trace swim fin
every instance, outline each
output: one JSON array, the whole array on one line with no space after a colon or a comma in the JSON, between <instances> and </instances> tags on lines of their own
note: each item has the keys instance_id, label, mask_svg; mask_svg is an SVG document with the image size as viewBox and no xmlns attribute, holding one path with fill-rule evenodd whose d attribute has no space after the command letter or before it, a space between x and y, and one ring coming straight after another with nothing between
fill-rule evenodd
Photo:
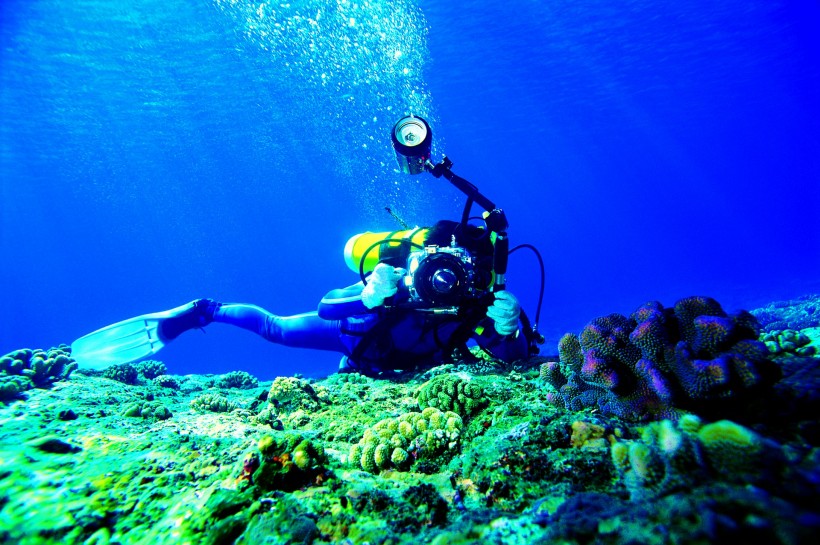
<instances>
[{"instance_id":1,"label":"swim fin","mask_svg":"<svg viewBox=\"0 0 820 545\"><path fill-rule=\"evenodd\" d=\"M74 341L71 346L71 355L78 363L80 368L101 369L111 365L134 362L155 354L171 340L162 338L158 332L164 320L180 316L194 308L199 300L172 309L139 316L118 322L90 333Z\"/></svg>"}]
</instances>

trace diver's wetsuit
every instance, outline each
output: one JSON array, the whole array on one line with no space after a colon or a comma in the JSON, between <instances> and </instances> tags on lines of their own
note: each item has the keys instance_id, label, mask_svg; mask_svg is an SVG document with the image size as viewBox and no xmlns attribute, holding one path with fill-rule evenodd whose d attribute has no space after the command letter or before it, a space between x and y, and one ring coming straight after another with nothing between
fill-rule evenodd
<instances>
[{"instance_id":1,"label":"diver's wetsuit","mask_svg":"<svg viewBox=\"0 0 820 545\"><path fill-rule=\"evenodd\" d=\"M317 311L291 316L277 316L255 305L245 304L222 304L213 314L213 321L238 326L258 334L272 342L292 347L334 351L344 354L339 371L353 371L368 375L411 368L417 364L439 360L448 355L454 335L462 337L464 341L471 338L498 358L508 361L528 357L528 346L524 335L520 334L515 338L503 338L495 332L492 320L483 316L484 308L467 331L462 326L464 321L451 316L435 317L407 309L396 309L387 311L383 308L367 309L362 302L361 293L364 286L361 282L348 287L331 291L321 301ZM406 293L399 292L395 298L406 298Z\"/></svg>"}]
</instances>

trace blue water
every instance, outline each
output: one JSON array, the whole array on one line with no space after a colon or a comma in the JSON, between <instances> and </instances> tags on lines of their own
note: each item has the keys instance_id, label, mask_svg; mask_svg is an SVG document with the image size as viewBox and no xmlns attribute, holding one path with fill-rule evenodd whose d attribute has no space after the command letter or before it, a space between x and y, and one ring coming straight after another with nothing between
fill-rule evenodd
<instances>
[{"instance_id":1,"label":"blue water","mask_svg":"<svg viewBox=\"0 0 820 545\"><path fill-rule=\"evenodd\" d=\"M436 159L445 153L456 163L453 169L507 211L512 245L529 242L541 248L547 269L547 285L539 327L549 340L542 351L554 354L556 339L601 314L630 311L649 299L669 304L686 295L711 295L731 311L820 290L820 8L815 0L656 1L528 0L449 2L427 0L260 2L241 0L7 0L2 3L0 175L2 182L0 352L66 343L105 324L204 297L255 303L283 315L312 310L325 292L357 280L342 261L342 246L353 233L398 227L382 207L390 206L411 225L459 217L463 199L446 181L398 174L389 140L391 125L406 112L424 115L434 128ZM174 373L248 371L262 378L298 372L313 376L334 370L338 355L278 347L244 331L218 324L181 336L158 355ZM511 256L508 285L531 315L535 312L538 278L535 259L523 252Z\"/></svg>"}]
</instances>

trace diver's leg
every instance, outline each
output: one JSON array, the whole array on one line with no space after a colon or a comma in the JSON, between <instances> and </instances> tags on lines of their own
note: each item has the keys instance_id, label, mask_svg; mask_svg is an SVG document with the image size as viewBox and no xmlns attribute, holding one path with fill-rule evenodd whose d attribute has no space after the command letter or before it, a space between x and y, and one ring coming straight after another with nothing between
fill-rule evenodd
<instances>
[{"instance_id":1,"label":"diver's leg","mask_svg":"<svg viewBox=\"0 0 820 545\"><path fill-rule=\"evenodd\" d=\"M272 342L292 347L334 351L345 353L346 349L340 338L341 324L340 320L326 320L319 317L317 312L313 312L291 316L277 316L255 305L230 303L221 305L213 314L213 321L234 325L253 332Z\"/></svg>"}]
</instances>

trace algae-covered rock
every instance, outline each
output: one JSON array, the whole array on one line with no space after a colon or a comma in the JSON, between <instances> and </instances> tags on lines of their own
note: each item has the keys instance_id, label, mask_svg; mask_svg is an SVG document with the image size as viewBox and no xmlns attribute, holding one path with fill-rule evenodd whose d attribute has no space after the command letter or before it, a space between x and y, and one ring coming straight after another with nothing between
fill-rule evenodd
<instances>
[{"instance_id":1,"label":"algae-covered rock","mask_svg":"<svg viewBox=\"0 0 820 545\"><path fill-rule=\"evenodd\" d=\"M427 407L421 412L406 413L396 418L383 419L367 430L361 440L350 448L349 459L352 464L372 473L377 473L381 470L391 468L405 471L417 459L427 460L448 458L458 451L463 423L459 415L451 411L443 412L434 407Z\"/></svg>"},{"instance_id":2,"label":"algae-covered rock","mask_svg":"<svg viewBox=\"0 0 820 545\"><path fill-rule=\"evenodd\" d=\"M28 442L27 445L45 453L56 454L74 454L82 451L82 448L66 441L59 437L53 436L48 436L37 438Z\"/></svg>"},{"instance_id":3,"label":"algae-covered rock","mask_svg":"<svg viewBox=\"0 0 820 545\"><path fill-rule=\"evenodd\" d=\"M274 493L270 502L266 502L269 510L255 515L250 521L245 530L236 541L236 545L249 545L268 544L272 545L305 544L313 543L319 532L316 522L300 503L286 494Z\"/></svg>"},{"instance_id":4,"label":"algae-covered rock","mask_svg":"<svg viewBox=\"0 0 820 545\"><path fill-rule=\"evenodd\" d=\"M179 542L186 543L201 543L205 545L213 545L225 543L233 543L245 530L254 513L254 499L252 490L236 490L220 488L212 488L203 507L192 512L190 518L184 521L182 532L187 538Z\"/></svg>"},{"instance_id":5,"label":"algae-covered rock","mask_svg":"<svg viewBox=\"0 0 820 545\"><path fill-rule=\"evenodd\" d=\"M281 411L294 411L299 409L308 410L315 410L319 408L321 401L317 393L307 380L295 377L277 377L273 382L268 394L268 402Z\"/></svg>"},{"instance_id":6,"label":"algae-covered rock","mask_svg":"<svg viewBox=\"0 0 820 545\"><path fill-rule=\"evenodd\" d=\"M591 437L598 434L598 428L604 428L604 438L614 434L614 427L608 419L600 416L585 415L583 421L594 433L585 440L572 436L578 416L549 407L536 419L524 414L497 414L485 433L472 438L470 442L463 445L461 455L447 467L457 473L456 485L465 489L464 501L468 509L492 507L507 511L517 511L538 501L550 505L563 500L567 493L573 490L608 490L615 472L611 462L608 448L601 448L599 442Z\"/></svg>"},{"instance_id":7,"label":"algae-covered rock","mask_svg":"<svg viewBox=\"0 0 820 545\"><path fill-rule=\"evenodd\" d=\"M291 491L310 484L314 481L317 475L324 473L327 460L323 447L319 444L298 434L286 433L267 434L258 441L258 448L260 461L259 468L251 475L253 484L264 490L278 490Z\"/></svg>"}]
</instances>

